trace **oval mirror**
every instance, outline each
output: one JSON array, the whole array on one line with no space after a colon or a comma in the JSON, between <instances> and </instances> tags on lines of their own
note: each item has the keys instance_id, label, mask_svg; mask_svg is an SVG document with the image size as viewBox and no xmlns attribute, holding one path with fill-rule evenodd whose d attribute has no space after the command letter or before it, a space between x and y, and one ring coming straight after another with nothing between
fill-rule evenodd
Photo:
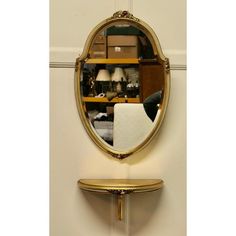
<instances>
[{"instance_id":1,"label":"oval mirror","mask_svg":"<svg viewBox=\"0 0 236 236\"><path fill-rule=\"evenodd\" d=\"M115 157L121 159L126 157L146 146L151 140L151 139L159 130L164 117L168 102L170 86L170 78L169 61L163 54L157 37L152 29L145 23L126 11L119 11L109 18L105 20L95 27L88 37L82 55L76 60L75 86L76 100L79 113L84 126L89 135L96 144L103 150Z\"/></svg>"}]
</instances>

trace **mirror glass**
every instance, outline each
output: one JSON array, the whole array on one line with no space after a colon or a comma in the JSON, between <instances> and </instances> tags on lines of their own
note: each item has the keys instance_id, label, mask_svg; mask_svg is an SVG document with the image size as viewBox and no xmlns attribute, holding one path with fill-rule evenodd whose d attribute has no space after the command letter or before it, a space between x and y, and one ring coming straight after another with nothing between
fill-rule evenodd
<instances>
[{"instance_id":1,"label":"mirror glass","mask_svg":"<svg viewBox=\"0 0 236 236\"><path fill-rule=\"evenodd\" d=\"M150 33L141 25L137 25L132 21L119 19L99 28L90 38L87 49L86 59L79 63L80 68L77 80L79 97L80 111L85 119L85 126L96 143L101 143L103 149L107 149L119 153L128 153L140 146L154 131L154 129L160 121L161 110L166 86L166 68L163 61L157 53L158 49L153 40Z\"/></svg>"}]
</instances>

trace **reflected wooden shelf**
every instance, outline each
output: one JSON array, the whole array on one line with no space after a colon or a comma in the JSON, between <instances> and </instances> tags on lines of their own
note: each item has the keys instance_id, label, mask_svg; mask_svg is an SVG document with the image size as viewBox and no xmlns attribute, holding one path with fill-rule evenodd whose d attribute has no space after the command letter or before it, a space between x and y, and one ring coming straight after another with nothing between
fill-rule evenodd
<instances>
[{"instance_id":1,"label":"reflected wooden shelf","mask_svg":"<svg viewBox=\"0 0 236 236\"><path fill-rule=\"evenodd\" d=\"M80 189L92 192L101 193L106 193L115 194L117 197L118 219L121 220L123 219L124 195L132 193L139 193L155 191L163 187L163 180L159 179L80 179L78 182Z\"/></svg>"},{"instance_id":2,"label":"reflected wooden shelf","mask_svg":"<svg viewBox=\"0 0 236 236\"><path fill-rule=\"evenodd\" d=\"M107 58L109 59L105 58L103 59L101 58L91 58L86 60L86 64L139 64L139 59L135 58Z\"/></svg>"},{"instance_id":3,"label":"reflected wooden shelf","mask_svg":"<svg viewBox=\"0 0 236 236\"><path fill-rule=\"evenodd\" d=\"M84 102L92 102L109 103L140 103L140 98L113 98L113 99L109 101L106 97L101 98L91 97L83 97L82 100Z\"/></svg>"}]
</instances>

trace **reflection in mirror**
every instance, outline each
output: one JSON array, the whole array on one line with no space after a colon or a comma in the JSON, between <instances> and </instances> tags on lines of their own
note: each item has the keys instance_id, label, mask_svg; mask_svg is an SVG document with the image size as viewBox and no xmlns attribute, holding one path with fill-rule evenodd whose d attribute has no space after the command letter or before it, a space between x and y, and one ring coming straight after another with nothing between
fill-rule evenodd
<instances>
[{"instance_id":1,"label":"reflection in mirror","mask_svg":"<svg viewBox=\"0 0 236 236\"><path fill-rule=\"evenodd\" d=\"M80 116L84 126L90 137L97 146L107 153L119 159L123 159L145 147L158 132L160 128L165 115L169 98L170 86L170 71L169 60L163 54L159 41L154 32L146 23L126 11L119 11L114 14L97 25L92 31L88 37L83 52L76 62L75 92L77 105Z\"/></svg>"},{"instance_id":2,"label":"reflection in mirror","mask_svg":"<svg viewBox=\"0 0 236 236\"><path fill-rule=\"evenodd\" d=\"M102 29L95 37L89 49L89 58L96 61L84 62L80 79L83 108L91 127L98 136L114 149L123 151L131 149L143 142L153 129L158 118L158 110L162 101L164 85L164 67L155 57L152 45L146 34L140 29L135 26L119 22L114 25ZM114 60L104 62L98 59L127 59L124 61Z\"/></svg>"}]
</instances>

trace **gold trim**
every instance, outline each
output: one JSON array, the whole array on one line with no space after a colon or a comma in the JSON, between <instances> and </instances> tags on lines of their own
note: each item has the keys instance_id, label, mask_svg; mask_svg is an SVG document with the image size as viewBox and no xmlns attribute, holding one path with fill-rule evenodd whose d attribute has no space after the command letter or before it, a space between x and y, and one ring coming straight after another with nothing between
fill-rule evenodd
<instances>
[{"instance_id":1,"label":"gold trim","mask_svg":"<svg viewBox=\"0 0 236 236\"><path fill-rule=\"evenodd\" d=\"M139 21L140 21L139 19L135 17L130 13L127 11L118 11L114 13L112 17L108 18L107 21L110 21L111 20L124 18L127 19L127 18L138 22Z\"/></svg>"},{"instance_id":2,"label":"gold trim","mask_svg":"<svg viewBox=\"0 0 236 236\"><path fill-rule=\"evenodd\" d=\"M163 185L163 180L159 179L80 179L78 182L80 188L84 190L103 193L124 194L134 193L145 192L154 191L160 189Z\"/></svg>"},{"instance_id":3,"label":"gold trim","mask_svg":"<svg viewBox=\"0 0 236 236\"><path fill-rule=\"evenodd\" d=\"M163 187L163 180L159 179L80 179L78 182L80 189L87 191L89 191L99 193L109 193L115 195L116 195L117 203L117 216L119 220L123 220L124 210L125 194L136 193L138 193L154 191L158 190Z\"/></svg>"},{"instance_id":4,"label":"gold trim","mask_svg":"<svg viewBox=\"0 0 236 236\"><path fill-rule=\"evenodd\" d=\"M165 65L166 72L169 73L170 72L170 68L169 59L167 57L165 61L166 62Z\"/></svg>"},{"instance_id":5,"label":"gold trim","mask_svg":"<svg viewBox=\"0 0 236 236\"><path fill-rule=\"evenodd\" d=\"M103 21L94 28L89 35L85 44L84 50L81 55L76 61L78 66L75 71L75 90L76 102L80 117L88 134L97 146L105 152L118 159L123 159L136 152L141 150L149 144L152 139L159 131L166 112L169 99L170 89L170 76L169 63L168 59L164 56L158 39L155 33L150 26L141 20L137 20L133 18L128 14L126 14L126 17L114 17L114 16ZM165 66L166 70L165 77L164 94L162 103L159 108L158 113L159 118L155 124L155 126L146 139L141 143L135 147L129 150L123 151L115 149L109 145L101 138L94 132L93 128L87 118L85 113L83 109L83 105L82 96L80 88L80 76L83 63L90 61L92 59L88 59L89 51L93 41L98 32L109 26L113 25L116 21L129 24L139 28L144 32L149 39L153 47L154 53L157 57L158 62Z\"/></svg>"}]
</instances>

